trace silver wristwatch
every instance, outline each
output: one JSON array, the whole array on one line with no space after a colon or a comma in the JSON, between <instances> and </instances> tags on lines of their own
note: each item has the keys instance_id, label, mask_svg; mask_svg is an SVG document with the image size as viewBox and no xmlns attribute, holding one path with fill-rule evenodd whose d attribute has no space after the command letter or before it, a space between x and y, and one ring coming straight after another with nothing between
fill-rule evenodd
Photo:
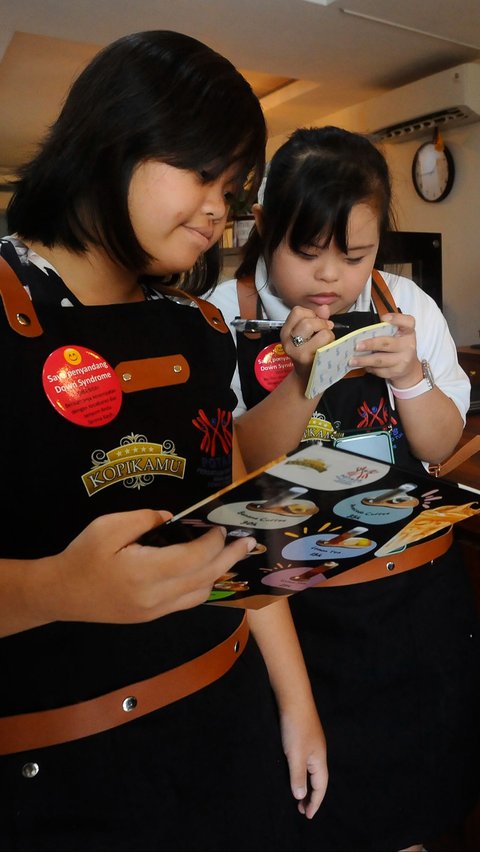
<instances>
[{"instance_id":1,"label":"silver wristwatch","mask_svg":"<svg viewBox=\"0 0 480 852\"><path fill-rule=\"evenodd\" d=\"M423 376L428 385L428 390L431 390L434 386L435 383L431 368L427 360L423 359L421 363L422 367Z\"/></svg>"}]
</instances>

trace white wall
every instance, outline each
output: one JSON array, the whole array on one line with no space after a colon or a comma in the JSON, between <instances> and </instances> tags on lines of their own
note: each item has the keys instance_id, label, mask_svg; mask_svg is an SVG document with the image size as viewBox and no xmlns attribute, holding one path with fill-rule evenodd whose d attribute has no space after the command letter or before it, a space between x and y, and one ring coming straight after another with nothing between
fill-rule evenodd
<instances>
[{"instance_id":1,"label":"white wall","mask_svg":"<svg viewBox=\"0 0 480 852\"><path fill-rule=\"evenodd\" d=\"M391 169L399 229L403 230L440 232L442 237L443 283L443 309L452 334L457 345L469 345L480 341L480 122L455 129L451 128L443 134L444 141L452 153L455 165L455 182L450 194L440 203L425 203L415 192L411 178L411 167L414 154L419 145L426 140L421 138L407 142L384 145L382 149Z\"/></svg>"},{"instance_id":2,"label":"white wall","mask_svg":"<svg viewBox=\"0 0 480 852\"><path fill-rule=\"evenodd\" d=\"M480 122L456 128L449 127L443 134L444 141L450 150L454 159L456 176L454 186L446 199L438 203L423 202L415 192L411 178L411 170L414 153L423 142L428 141L428 135L406 142L383 144L381 148L391 169L397 223L399 230L437 232L442 233L443 287L443 309L453 337L457 345L464 346L480 342ZM342 111L315 121L315 125L336 124L350 130L356 130L348 116L349 110ZM272 155L286 137L270 140L268 154Z\"/></svg>"}]
</instances>

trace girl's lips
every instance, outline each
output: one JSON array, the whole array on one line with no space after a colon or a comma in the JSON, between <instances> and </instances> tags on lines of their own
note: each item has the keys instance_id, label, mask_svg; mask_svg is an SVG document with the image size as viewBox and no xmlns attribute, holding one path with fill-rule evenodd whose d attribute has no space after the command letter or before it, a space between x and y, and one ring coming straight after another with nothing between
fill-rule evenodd
<instances>
[{"instance_id":1,"label":"girl's lips","mask_svg":"<svg viewBox=\"0 0 480 852\"><path fill-rule=\"evenodd\" d=\"M213 229L208 229L196 228L189 226L185 226L186 230L190 232L198 241L204 247L208 247L213 238Z\"/></svg>"},{"instance_id":2,"label":"girl's lips","mask_svg":"<svg viewBox=\"0 0 480 852\"><path fill-rule=\"evenodd\" d=\"M310 296L307 300L316 305L329 305L338 300L339 296L335 293L325 293L314 296Z\"/></svg>"}]
</instances>

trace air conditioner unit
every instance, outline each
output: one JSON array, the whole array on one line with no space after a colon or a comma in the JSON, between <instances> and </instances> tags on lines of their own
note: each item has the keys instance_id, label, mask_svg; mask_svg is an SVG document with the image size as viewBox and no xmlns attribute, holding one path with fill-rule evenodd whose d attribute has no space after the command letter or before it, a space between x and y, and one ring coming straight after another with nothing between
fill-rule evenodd
<instances>
[{"instance_id":1,"label":"air conditioner unit","mask_svg":"<svg viewBox=\"0 0 480 852\"><path fill-rule=\"evenodd\" d=\"M468 63L438 73L390 91L355 106L355 130L366 135L374 142L402 142L419 136L438 127L440 129L467 124L480 120L480 64Z\"/></svg>"}]
</instances>

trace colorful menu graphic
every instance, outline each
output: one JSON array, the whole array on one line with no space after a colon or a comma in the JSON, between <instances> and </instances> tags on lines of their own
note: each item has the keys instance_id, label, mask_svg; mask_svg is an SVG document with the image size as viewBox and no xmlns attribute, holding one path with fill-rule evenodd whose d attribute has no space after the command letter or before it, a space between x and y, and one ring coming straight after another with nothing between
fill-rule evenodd
<instances>
[{"instance_id":1,"label":"colorful menu graphic","mask_svg":"<svg viewBox=\"0 0 480 852\"><path fill-rule=\"evenodd\" d=\"M480 494L428 476L408 474L397 466L316 444L284 458L194 506L144 536L141 543L159 546L191 540L215 525L226 526L228 538L253 535L258 545L227 574L217 579L208 602L213 605L227 605L245 608L261 608L283 595L290 595L312 587L320 587L342 574L342 582L348 582L348 570L364 565L387 566L391 572L407 551L410 564L415 545L436 541L457 522L480 513ZM423 550L420 565L426 561Z\"/></svg>"}]
</instances>

